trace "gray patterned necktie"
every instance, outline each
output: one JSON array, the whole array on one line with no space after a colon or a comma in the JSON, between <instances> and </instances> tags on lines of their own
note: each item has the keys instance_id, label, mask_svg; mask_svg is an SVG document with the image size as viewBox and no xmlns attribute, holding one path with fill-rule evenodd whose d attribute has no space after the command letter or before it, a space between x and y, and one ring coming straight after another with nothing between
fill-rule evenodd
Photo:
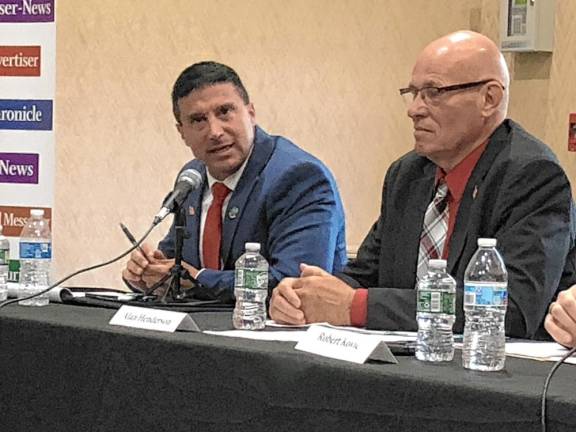
<instances>
[{"instance_id":1,"label":"gray patterned necktie","mask_svg":"<svg viewBox=\"0 0 576 432\"><path fill-rule=\"evenodd\" d=\"M449 210L448 201L449 190L445 181L441 180L438 185L435 196L429 205L426 211L420 241L417 272L417 280L419 280L427 273L428 267L428 261L431 259L441 259L444 248L448 229Z\"/></svg>"}]
</instances>

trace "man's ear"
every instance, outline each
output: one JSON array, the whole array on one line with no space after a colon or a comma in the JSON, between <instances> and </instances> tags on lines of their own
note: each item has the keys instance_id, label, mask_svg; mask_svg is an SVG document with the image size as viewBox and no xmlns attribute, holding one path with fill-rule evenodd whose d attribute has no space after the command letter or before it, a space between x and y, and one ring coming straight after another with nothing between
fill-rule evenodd
<instances>
[{"instance_id":1,"label":"man's ear","mask_svg":"<svg viewBox=\"0 0 576 432\"><path fill-rule=\"evenodd\" d=\"M482 92L482 104L481 111L484 117L490 117L493 113L499 109L503 99L504 95L504 89L498 84L496 82L487 84Z\"/></svg>"},{"instance_id":2,"label":"man's ear","mask_svg":"<svg viewBox=\"0 0 576 432\"><path fill-rule=\"evenodd\" d=\"M178 122L175 125L175 126L178 131L178 132L183 140L184 140L183 129L182 123Z\"/></svg>"},{"instance_id":3,"label":"man's ear","mask_svg":"<svg viewBox=\"0 0 576 432\"><path fill-rule=\"evenodd\" d=\"M256 115L254 106L252 102L250 102L247 106L247 108L249 115L250 116L252 125L255 126L256 124Z\"/></svg>"}]
</instances>

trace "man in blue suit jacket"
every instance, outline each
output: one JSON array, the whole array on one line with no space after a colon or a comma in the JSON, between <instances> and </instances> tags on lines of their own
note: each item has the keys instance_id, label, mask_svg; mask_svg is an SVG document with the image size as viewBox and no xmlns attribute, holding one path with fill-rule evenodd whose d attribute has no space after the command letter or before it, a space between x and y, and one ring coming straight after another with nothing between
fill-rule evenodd
<instances>
[{"instance_id":1,"label":"man in blue suit jacket","mask_svg":"<svg viewBox=\"0 0 576 432\"><path fill-rule=\"evenodd\" d=\"M181 73L172 92L173 109L181 137L197 158L184 165L183 169L195 168L203 177L203 186L189 194L183 205L187 215L186 228L188 234L183 247L183 265L201 286L197 291L199 295L233 300L234 263L243 252L246 241L261 243L261 252L270 264L269 287L273 289L284 276L298 276L300 262L312 263L330 272L341 271L346 261L344 213L334 178L323 163L284 138L269 135L256 125L254 108L238 75L227 66L213 62L203 62L192 65ZM175 230L173 226L156 251L148 244L143 245L143 253L134 251L123 273L124 279L137 288L147 289L169 272L174 263L175 245ZM221 227L219 265L206 256L207 242L213 234L204 235L210 207L218 194L213 187L217 183L226 185L227 193L221 212Z\"/></svg>"}]
</instances>

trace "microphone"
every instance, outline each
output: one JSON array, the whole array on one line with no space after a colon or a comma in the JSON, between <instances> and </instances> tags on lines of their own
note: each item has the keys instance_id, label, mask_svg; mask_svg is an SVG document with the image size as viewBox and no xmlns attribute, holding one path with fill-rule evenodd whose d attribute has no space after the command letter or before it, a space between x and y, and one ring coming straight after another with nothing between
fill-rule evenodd
<instances>
[{"instance_id":1,"label":"microphone","mask_svg":"<svg viewBox=\"0 0 576 432\"><path fill-rule=\"evenodd\" d=\"M159 212L155 215L153 224L156 225L166 218L167 215L174 211L175 207L181 205L191 191L197 189L202 183L202 176L196 169L187 169L182 171L178 178L175 186L173 190L170 194L164 201L163 205Z\"/></svg>"}]
</instances>

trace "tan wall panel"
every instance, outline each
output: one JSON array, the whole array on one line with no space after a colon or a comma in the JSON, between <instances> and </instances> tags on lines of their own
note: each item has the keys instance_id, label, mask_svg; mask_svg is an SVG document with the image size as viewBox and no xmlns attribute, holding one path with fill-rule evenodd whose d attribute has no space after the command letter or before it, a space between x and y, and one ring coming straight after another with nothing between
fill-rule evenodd
<instances>
[{"instance_id":1,"label":"tan wall panel","mask_svg":"<svg viewBox=\"0 0 576 432\"><path fill-rule=\"evenodd\" d=\"M576 155L567 151L569 112L576 112L576 85L574 81L576 66L576 32L573 27L576 17L576 3L572 0L556 0L554 53L515 53L506 55L512 77L509 115L520 123L529 131L537 136L553 148L571 180L573 191L576 191Z\"/></svg>"},{"instance_id":2,"label":"tan wall panel","mask_svg":"<svg viewBox=\"0 0 576 432\"><path fill-rule=\"evenodd\" d=\"M526 119L529 122L540 116L545 115L546 119L543 139L555 150L568 173L572 182L573 191L576 191L576 154L567 151L568 133L568 118L570 112L576 113L576 30L574 26L576 19L576 2L569 0L557 0L555 36L555 50L552 56L549 78L549 84L548 103L540 112L534 113L534 117Z\"/></svg>"},{"instance_id":3,"label":"tan wall panel","mask_svg":"<svg viewBox=\"0 0 576 432\"><path fill-rule=\"evenodd\" d=\"M415 57L427 42L450 31L465 28L484 31L493 38L498 36L498 2L494 0L290 0L199 1L195 0L101 0L94 2L59 0L57 11L58 28L57 89L57 160L54 244L58 276L113 256L128 246L117 224L122 220L137 234L143 234L182 164L192 157L175 131L169 97L172 83L182 69L193 62L211 59L229 64L239 72L255 104L259 124L272 133L285 135L326 162L336 175L346 208L349 247L357 246L377 216L383 175L391 162L412 147L411 125L396 89L407 84ZM512 92L518 94L519 103L510 105L514 115L561 148L559 135L548 133L550 125L564 126L548 102L552 94L563 97L563 111L571 102L555 80L567 82L569 62L557 60L561 50L571 50L569 36L561 36L550 66L550 80L513 83ZM75 284L119 286L120 264L76 278ZM561 3L562 12L575 15L576 5L568 0ZM156 243L169 228L166 221L151 238ZM559 24L566 30L571 26L569 17L562 17ZM532 113L526 105L536 106Z\"/></svg>"}]
</instances>

